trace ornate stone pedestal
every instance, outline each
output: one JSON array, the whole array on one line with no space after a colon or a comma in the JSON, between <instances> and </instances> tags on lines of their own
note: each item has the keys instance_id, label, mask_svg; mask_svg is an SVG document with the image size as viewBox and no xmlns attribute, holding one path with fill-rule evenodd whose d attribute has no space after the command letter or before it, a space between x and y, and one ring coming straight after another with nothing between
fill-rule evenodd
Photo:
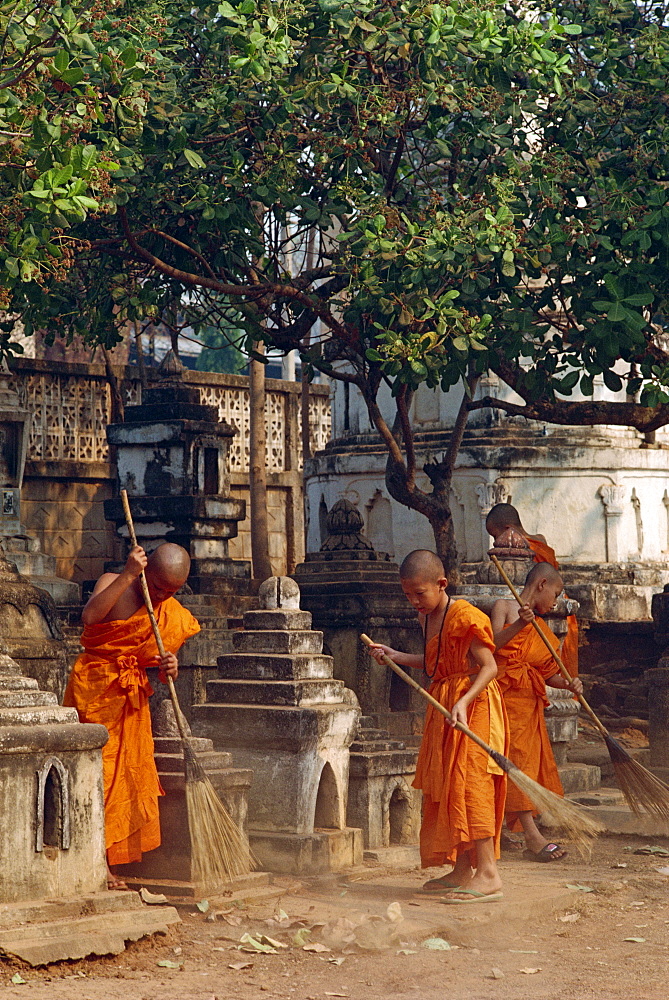
<instances>
[{"instance_id":1,"label":"ornate stone pedestal","mask_svg":"<svg viewBox=\"0 0 669 1000\"><path fill-rule=\"evenodd\" d=\"M36 681L24 675L17 662L4 653L0 655L0 952L18 956L33 965L122 951L126 940L135 940L179 920L172 908L147 909L134 893L120 894L106 891L105 833L101 749L109 737L104 726L80 724L75 709L60 707L54 694L40 690Z\"/></svg>"},{"instance_id":2,"label":"ornate stone pedestal","mask_svg":"<svg viewBox=\"0 0 669 1000\"><path fill-rule=\"evenodd\" d=\"M128 490L138 542L150 552L164 540L180 544L190 552L192 564L189 586L197 593L231 593L240 587L245 594L250 581L250 563L230 559L227 540L237 535L238 523L245 518L245 502L230 496L227 463L229 443L235 432L231 426L219 420L216 408L200 404L199 389L185 385L181 378L184 368L170 351L159 368L160 381L144 392L142 405L126 407L124 423L108 425L107 438L116 449L120 486ZM105 517L116 522L119 535L128 538L120 497L105 502Z\"/></svg>"},{"instance_id":3,"label":"ornate stone pedestal","mask_svg":"<svg viewBox=\"0 0 669 1000\"><path fill-rule=\"evenodd\" d=\"M355 695L333 676L332 657L322 655L322 633L311 631L311 615L299 609L299 588L290 578L272 578L263 584L259 593L260 610L245 612L243 630L233 633L234 652L218 658L220 679L207 683L207 703L193 707L193 729L197 735L211 739L215 747L232 752L236 764L252 770L255 776L249 794L249 834L252 850L266 870L304 874L342 870L362 859L362 832L346 826L346 806L349 766L349 749L357 727L359 709Z\"/></svg>"},{"instance_id":4,"label":"ornate stone pedestal","mask_svg":"<svg viewBox=\"0 0 669 1000\"><path fill-rule=\"evenodd\" d=\"M376 551L362 533L362 516L346 498L334 504L327 518L328 535L319 552L307 554L305 562L297 567L294 576L300 587L303 607L311 612L315 626L323 632L325 649L333 656L335 675L355 692L365 716L370 717L374 726L415 747L420 743L424 710L423 700L388 669L372 660L359 638L361 631L390 646L418 653L422 648L422 639L415 612L408 603L400 586L398 568L386 553Z\"/></svg>"}]
</instances>

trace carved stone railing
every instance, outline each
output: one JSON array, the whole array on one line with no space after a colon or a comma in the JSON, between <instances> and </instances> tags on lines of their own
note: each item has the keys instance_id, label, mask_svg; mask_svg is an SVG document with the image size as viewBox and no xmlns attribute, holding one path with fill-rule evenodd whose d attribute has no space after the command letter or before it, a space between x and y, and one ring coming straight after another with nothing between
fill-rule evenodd
<instances>
[{"instance_id":1,"label":"carved stone railing","mask_svg":"<svg viewBox=\"0 0 669 1000\"><path fill-rule=\"evenodd\" d=\"M109 462L109 449L105 432L106 425L111 422L111 402L109 386L102 366L26 360L12 362L16 388L23 403L34 414L28 449L28 461ZM246 473L249 467L249 392L247 376L188 371L185 376L186 381L199 387L203 403L217 406L221 417L237 429L230 451L230 473ZM288 441L301 441L301 409L299 405L300 385L268 378L266 407L267 445L267 468L269 472L283 472L291 468ZM329 439L331 427L330 391L326 385L314 385L310 387L309 406L310 440L312 453L323 448ZM126 403L141 403L141 385L137 369L129 367L116 369ZM301 448L296 448L297 467L301 469Z\"/></svg>"}]
</instances>

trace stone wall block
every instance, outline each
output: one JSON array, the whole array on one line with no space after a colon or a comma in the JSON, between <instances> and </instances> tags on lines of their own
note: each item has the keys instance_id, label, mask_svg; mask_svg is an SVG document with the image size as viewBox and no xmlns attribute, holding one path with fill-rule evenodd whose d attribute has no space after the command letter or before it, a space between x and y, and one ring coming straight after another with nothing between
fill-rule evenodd
<instances>
[{"instance_id":1,"label":"stone wall block","mask_svg":"<svg viewBox=\"0 0 669 1000\"><path fill-rule=\"evenodd\" d=\"M283 631L277 630L273 632L266 631L259 635L257 633L239 630L232 633L232 642L234 650L241 653L262 652L269 646L277 653L300 654L310 653L317 654L321 653L323 648L323 633L316 631Z\"/></svg>"},{"instance_id":2,"label":"stone wall block","mask_svg":"<svg viewBox=\"0 0 669 1000\"><path fill-rule=\"evenodd\" d=\"M290 680L332 680L331 658L327 656L316 654L275 654L233 653L224 655L218 658L219 674L221 678L255 679L271 681Z\"/></svg>"}]
</instances>

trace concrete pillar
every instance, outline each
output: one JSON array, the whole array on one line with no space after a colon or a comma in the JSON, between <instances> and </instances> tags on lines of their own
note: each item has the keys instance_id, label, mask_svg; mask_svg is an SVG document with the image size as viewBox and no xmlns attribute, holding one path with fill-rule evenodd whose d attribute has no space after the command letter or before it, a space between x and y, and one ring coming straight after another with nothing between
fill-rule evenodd
<instances>
[{"instance_id":1,"label":"concrete pillar","mask_svg":"<svg viewBox=\"0 0 669 1000\"><path fill-rule=\"evenodd\" d=\"M604 506L606 549L606 562L620 562L619 530L621 517L623 512L623 502L626 490L624 486L608 483L600 486L598 492Z\"/></svg>"}]
</instances>

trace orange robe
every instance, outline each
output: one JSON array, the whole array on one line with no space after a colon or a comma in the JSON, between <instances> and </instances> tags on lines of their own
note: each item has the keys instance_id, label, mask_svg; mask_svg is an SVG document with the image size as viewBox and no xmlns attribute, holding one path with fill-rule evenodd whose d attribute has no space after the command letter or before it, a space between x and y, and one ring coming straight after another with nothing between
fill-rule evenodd
<instances>
[{"instance_id":1,"label":"orange robe","mask_svg":"<svg viewBox=\"0 0 669 1000\"><path fill-rule=\"evenodd\" d=\"M142 607L128 619L86 626L81 639L85 651L74 664L65 695L63 704L76 708L81 722L102 724L109 730L109 739L102 751L104 786L106 844L108 864L122 864L141 860L142 853L157 848L161 843L157 797L163 794L155 763L148 697L153 693L145 668L152 664L158 652L146 609ZM173 597L156 605L155 613L166 651L176 653L186 640L201 629L196 619Z\"/></svg>"},{"instance_id":2,"label":"orange robe","mask_svg":"<svg viewBox=\"0 0 669 1000\"><path fill-rule=\"evenodd\" d=\"M475 841L493 836L497 858L506 794L506 776L492 758L464 734L451 728L442 714L428 703L424 731L418 758L414 787L421 789L424 797L420 844L422 866L429 867L452 863L465 851L471 852L472 864L475 864ZM490 621L485 614L464 600L455 600L446 614L439 650L439 635L432 637L426 648L426 666L429 673L434 675L428 691L448 710L469 688L479 668L468 655L472 639L479 638L493 653L495 648ZM493 679L469 706L469 727L497 751L505 754L508 744L504 706L498 685Z\"/></svg>"},{"instance_id":3,"label":"orange robe","mask_svg":"<svg viewBox=\"0 0 669 1000\"><path fill-rule=\"evenodd\" d=\"M510 741L509 757L525 774L558 795L564 794L547 732L544 711L550 705L546 693L546 680L557 673L556 664L533 627L528 624L507 644L496 651L495 656L499 668L498 679L508 717ZM513 783L509 782L505 809L507 825L510 830L521 830L518 813L522 811L531 811L534 816L539 815L532 803ZM543 621L538 620L538 624L555 649L559 645L558 640Z\"/></svg>"},{"instance_id":4,"label":"orange robe","mask_svg":"<svg viewBox=\"0 0 669 1000\"><path fill-rule=\"evenodd\" d=\"M578 673L578 623L575 615L567 615L567 633L562 643L560 656L572 677L576 677ZM552 565L555 569L559 570L559 565L556 558L554 549L543 541L526 536L528 542L534 554L536 563L546 562Z\"/></svg>"}]
</instances>

